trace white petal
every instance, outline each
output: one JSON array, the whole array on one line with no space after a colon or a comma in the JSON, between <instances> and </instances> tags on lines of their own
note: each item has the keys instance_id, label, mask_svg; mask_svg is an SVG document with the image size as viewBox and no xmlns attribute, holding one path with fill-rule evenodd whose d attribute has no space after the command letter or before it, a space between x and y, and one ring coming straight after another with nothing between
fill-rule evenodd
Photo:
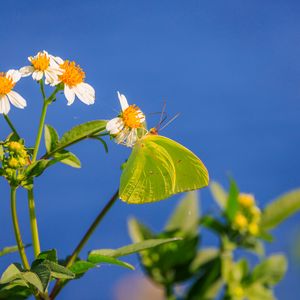
<instances>
[{"instance_id":1,"label":"white petal","mask_svg":"<svg viewBox=\"0 0 300 300\"><path fill-rule=\"evenodd\" d=\"M135 128L133 129L131 129L131 130L127 137L126 142L126 146L131 147L133 147L136 142L138 138L137 133L137 129Z\"/></svg>"},{"instance_id":2,"label":"white petal","mask_svg":"<svg viewBox=\"0 0 300 300\"><path fill-rule=\"evenodd\" d=\"M19 71L21 73L22 77L26 77L30 75L34 72L34 67L32 66L24 66L26 67L22 67Z\"/></svg>"},{"instance_id":3,"label":"white petal","mask_svg":"<svg viewBox=\"0 0 300 300\"><path fill-rule=\"evenodd\" d=\"M20 80L22 76L20 72L18 70L12 69L8 71L7 70L6 77L8 77L12 78L12 79L15 83L19 81Z\"/></svg>"},{"instance_id":4,"label":"white petal","mask_svg":"<svg viewBox=\"0 0 300 300\"><path fill-rule=\"evenodd\" d=\"M40 80L38 79L37 79L39 75L39 72L41 71L35 70L32 75L32 78L35 80Z\"/></svg>"},{"instance_id":5,"label":"white petal","mask_svg":"<svg viewBox=\"0 0 300 300\"><path fill-rule=\"evenodd\" d=\"M52 55L49 55L50 59L50 65L55 64L55 66L60 65L64 63L64 60L61 58L57 56L56 57Z\"/></svg>"},{"instance_id":6,"label":"white petal","mask_svg":"<svg viewBox=\"0 0 300 300\"><path fill-rule=\"evenodd\" d=\"M18 108L20 108L22 109L27 106L26 100L19 94L18 93L14 91L10 91L7 95L8 98L12 104Z\"/></svg>"},{"instance_id":7,"label":"white petal","mask_svg":"<svg viewBox=\"0 0 300 300\"><path fill-rule=\"evenodd\" d=\"M10 110L10 104L6 95L2 95L4 96L0 96L0 113L3 114L8 114L8 113Z\"/></svg>"},{"instance_id":8,"label":"white petal","mask_svg":"<svg viewBox=\"0 0 300 300\"><path fill-rule=\"evenodd\" d=\"M43 71L37 71L36 80L38 80L38 81L42 79L43 77L43 73L44 75Z\"/></svg>"},{"instance_id":9,"label":"white petal","mask_svg":"<svg viewBox=\"0 0 300 300\"><path fill-rule=\"evenodd\" d=\"M65 84L64 89L64 94L68 102L67 105L71 105L74 102L75 98L75 94L74 90L70 88L70 87Z\"/></svg>"},{"instance_id":10,"label":"white petal","mask_svg":"<svg viewBox=\"0 0 300 300\"><path fill-rule=\"evenodd\" d=\"M58 77L56 73L50 68L48 68L48 69L44 71L45 77L45 83L48 84L52 84L58 81Z\"/></svg>"},{"instance_id":11,"label":"white petal","mask_svg":"<svg viewBox=\"0 0 300 300\"><path fill-rule=\"evenodd\" d=\"M122 111L127 110L125 109L129 107L128 102L125 96L125 95L119 93L119 91L117 92L120 103L122 110Z\"/></svg>"},{"instance_id":12,"label":"white petal","mask_svg":"<svg viewBox=\"0 0 300 300\"><path fill-rule=\"evenodd\" d=\"M88 105L90 105L94 103L95 99L95 94L90 92L92 87L87 84L81 83L79 84L73 88L77 97L84 103ZM87 87L88 86L90 87Z\"/></svg>"},{"instance_id":13,"label":"white petal","mask_svg":"<svg viewBox=\"0 0 300 300\"><path fill-rule=\"evenodd\" d=\"M117 134L124 128L124 124L122 119L118 117L109 121L106 126L106 130L111 134L113 135Z\"/></svg>"}]
</instances>

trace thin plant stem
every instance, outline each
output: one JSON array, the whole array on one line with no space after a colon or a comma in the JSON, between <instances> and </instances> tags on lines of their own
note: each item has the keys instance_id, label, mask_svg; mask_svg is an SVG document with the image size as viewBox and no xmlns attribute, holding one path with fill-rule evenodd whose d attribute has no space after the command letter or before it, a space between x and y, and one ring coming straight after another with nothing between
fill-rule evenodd
<instances>
[{"instance_id":1,"label":"thin plant stem","mask_svg":"<svg viewBox=\"0 0 300 300\"><path fill-rule=\"evenodd\" d=\"M30 189L28 192L28 201L30 220L31 232L32 236L34 253L35 258L39 255L41 251L40 246L39 235L37 222L35 210L34 194L33 189Z\"/></svg>"},{"instance_id":2,"label":"thin plant stem","mask_svg":"<svg viewBox=\"0 0 300 300\"><path fill-rule=\"evenodd\" d=\"M9 126L13 132L17 137L19 140L20 138L20 137L16 129L9 118L8 115L4 114L3 113L4 118Z\"/></svg>"},{"instance_id":3,"label":"thin plant stem","mask_svg":"<svg viewBox=\"0 0 300 300\"><path fill-rule=\"evenodd\" d=\"M39 124L39 126L33 153L32 158L32 163L36 161L37 156L39 149L40 144L43 130L47 111L48 105L54 100L55 96L59 89L58 86L54 91L47 100L44 89L44 85L42 80L40 80L40 85L41 91L43 98L43 106ZM41 250L40 245L38 226L36 217L35 208L34 194L33 189L28 190L28 200L30 220L31 231L35 258L38 256Z\"/></svg>"},{"instance_id":4,"label":"thin plant stem","mask_svg":"<svg viewBox=\"0 0 300 300\"><path fill-rule=\"evenodd\" d=\"M48 105L51 104L47 101L44 101L41 115L39 125L38 131L34 148L34 151L32 157L32 162L35 162L37 157L38 152L41 140L43 129L45 121Z\"/></svg>"},{"instance_id":5,"label":"thin plant stem","mask_svg":"<svg viewBox=\"0 0 300 300\"><path fill-rule=\"evenodd\" d=\"M119 195L119 190L116 191L116 192L105 206L100 212L97 216L84 235L77 246L68 260L66 266L68 269L75 262L78 257L78 256L85 245L99 224L113 205L117 200ZM57 296L66 283L67 282L60 279L59 278L54 286L49 299L52 300Z\"/></svg>"},{"instance_id":6,"label":"thin plant stem","mask_svg":"<svg viewBox=\"0 0 300 300\"><path fill-rule=\"evenodd\" d=\"M11 186L11 210L13 223L15 236L18 248L19 253L22 261L22 263L25 269L29 270L30 268L27 257L25 251L24 245L22 241L19 225L17 216L16 203L16 187Z\"/></svg>"}]
</instances>

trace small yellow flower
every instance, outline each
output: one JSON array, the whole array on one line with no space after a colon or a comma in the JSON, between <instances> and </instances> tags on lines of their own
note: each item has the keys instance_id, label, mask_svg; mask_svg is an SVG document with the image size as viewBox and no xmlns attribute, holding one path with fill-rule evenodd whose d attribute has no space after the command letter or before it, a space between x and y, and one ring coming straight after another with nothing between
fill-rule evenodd
<instances>
[{"instance_id":1,"label":"small yellow flower","mask_svg":"<svg viewBox=\"0 0 300 300\"><path fill-rule=\"evenodd\" d=\"M241 193L238 197L239 204L244 207L249 208L253 206L254 204L255 206L255 199L253 195L251 194L249 194Z\"/></svg>"},{"instance_id":2,"label":"small yellow flower","mask_svg":"<svg viewBox=\"0 0 300 300\"><path fill-rule=\"evenodd\" d=\"M238 212L235 217L234 221L234 225L239 229L245 229L248 225L248 221L246 217L241 213Z\"/></svg>"},{"instance_id":3,"label":"small yellow flower","mask_svg":"<svg viewBox=\"0 0 300 300\"><path fill-rule=\"evenodd\" d=\"M9 167L14 169L18 168L19 164L19 161L15 158L13 157L9 159L8 163Z\"/></svg>"},{"instance_id":4,"label":"small yellow flower","mask_svg":"<svg viewBox=\"0 0 300 300\"><path fill-rule=\"evenodd\" d=\"M62 72L58 64L55 60L56 58L49 54L44 50L40 52L38 52L35 56L31 56L27 58L31 64L30 66L26 66L21 68L20 71L23 77L26 77L32 75L32 78L37 81L41 80L45 75L45 83L48 84L55 84L58 80L58 76L63 73Z\"/></svg>"},{"instance_id":5,"label":"small yellow flower","mask_svg":"<svg viewBox=\"0 0 300 300\"><path fill-rule=\"evenodd\" d=\"M240 286L235 286L237 287L233 288L232 295L233 293L233 296L240 298L244 296L244 289Z\"/></svg>"},{"instance_id":6,"label":"small yellow flower","mask_svg":"<svg viewBox=\"0 0 300 300\"><path fill-rule=\"evenodd\" d=\"M22 167L27 165L27 160L22 157L21 157L17 160L19 161L19 165Z\"/></svg>"},{"instance_id":7,"label":"small yellow flower","mask_svg":"<svg viewBox=\"0 0 300 300\"><path fill-rule=\"evenodd\" d=\"M259 232L259 227L257 223L250 223L248 227L248 230L251 235L256 236Z\"/></svg>"},{"instance_id":8,"label":"small yellow flower","mask_svg":"<svg viewBox=\"0 0 300 300\"><path fill-rule=\"evenodd\" d=\"M260 209L256 206L253 206L250 211L251 215L252 215L252 219L256 222L259 222L261 218L261 213Z\"/></svg>"},{"instance_id":9,"label":"small yellow flower","mask_svg":"<svg viewBox=\"0 0 300 300\"><path fill-rule=\"evenodd\" d=\"M64 85L64 94L68 102L67 104L70 105L74 102L76 95L79 100L88 105L94 104L95 100L95 91L93 87L85 82L84 83L85 78L85 74L79 65L72 61L72 62L67 60L63 61L60 57L55 57L55 60L59 65L61 73L58 77L58 81L54 85L61 83Z\"/></svg>"},{"instance_id":10,"label":"small yellow flower","mask_svg":"<svg viewBox=\"0 0 300 300\"><path fill-rule=\"evenodd\" d=\"M17 153L17 152L21 152L24 148L24 147L21 143L14 141L13 141L8 144L8 148L9 150Z\"/></svg>"},{"instance_id":11,"label":"small yellow flower","mask_svg":"<svg viewBox=\"0 0 300 300\"><path fill-rule=\"evenodd\" d=\"M10 103L19 108L23 109L23 108L27 106L26 101L23 97L13 90L16 84L21 78L21 73L18 71L12 69L5 73L1 73L0 71L0 113L3 114L7 114L10 110Z\"/></svg>"}]
</instances>

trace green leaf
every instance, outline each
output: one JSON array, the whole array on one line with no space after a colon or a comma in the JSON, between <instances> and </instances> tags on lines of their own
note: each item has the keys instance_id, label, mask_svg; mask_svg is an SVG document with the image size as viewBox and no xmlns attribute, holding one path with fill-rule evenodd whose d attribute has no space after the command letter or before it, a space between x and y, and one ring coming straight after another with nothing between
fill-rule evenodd
<instances>
[{"instance_id":1,"label":"green leaf","mask_svg":"<svg viewBox=\"0 0 300 300\"><path fill-rule=\"evenodd\" d=\"M51 250L47 250L42 252L38 255L38 259L47 260L54 262L58 262L57 253L56 249L49 249Z\"/></svg>"},{"instance_id":2,"label":"green leaf","mask_svg":"<svg viewBox=\"0 0 300 300\"><path fill-rule=\"evenodd\" d=\"M262 285L263 284L255 283L257 284L253 284L245 289L245 296L247 296L247 299L254 300L276 300L275 296L273 295L273 291L270 289Z\"/></svg>"},{"instance_id":3,"label":"green leaf","mask_svg":"<svg viewBox=\"0 0 300 300\"><path fill-rule=\"evenodd\" d=\"M235 182L231 178L230 182L230 186L228 198L225 212L229 220L233 221L237 211L238 211L239 205L238 199L239 191L237 186Z\"/></svg>"},{"instance_id":4,"label":"green leaf","mask_svg":"<svg viewBox=\"0 0 300 300\"><path fill-rule=\"evenodd\" d=\"M6 299L13 300L20 300L27 299L31 293L31 291L28 285L22 280L16 280L12 282L7 284L0 284L0 299L3 300L8 300Z\"/></svg>"},{"instance_id":5,"label":"green leaf","mask_svg":"<svg viewBox=\"0 0 300 300\"><path fill-rule=\"evenodd\" d=\"M207 248L198 252L197 255L191 264L190 269L192 273L196 272L199 269L204 265L213 260L217 258L220 254L220 253L219 249L215 248Z\"/></svg>"},{"instance_id":6,"label":"green leaf","mask_svg":"<svg viewBox=\"0 0 300 300\"><path fill-rule=\"evenodd\" d=\"M60 162L75 168L81 168L81 163L78 157L74 154L66 150L62 150L59 152L54 153L53 157Z\"/></svg>"},{"instance_id":7,"label":"green leaf","mask_svg":"<svg viewBox=\"0 0 300 300\"><path fill-rule=\"evenodd\" d=\"M219 183L212 181L209 186L214 199L220 207L222 209L224 209L225 208L227 203L228 195L227 193Z\"/></svg>"},{"instance_id":8,"label":"green leaf","mask_svg":"<svg viewBox=\"0 0 300 300\"><path fill-rule=\"evenodd\" d=\"M86 273L89 270L96 267L96 265L94 263L82 260L77 260L79 261L74 262L72 266L70 268L70 272L71 270L74 274L79 275Z\"/></svg>"},{"instance_id":9,"label":"green leaf","mask_svg":"<svg viewBox=\"0 0 300 300\"><path fill-rule=\"evenodd\" d=\"M37 177L41 175L45 169L53 163L52 161L44 159L42 159L35 162L34 162L27 167L26 172L27 177Z\"/></svg>"},{"instance_id":10,"label":"green leaf","mask_svg":"<svg viewBox=\"0 0 300 300\"><path fill-rule=\"evenodd\" d=\"M149 228L142 224L136 219L135 218L131 218L130 220L129 218L128 224L129 234L133 242L141 242L141 241L150 239L154 238L154 234Z\"/></svg>"},{"instance_id":11,"label":"green leaf","mask_svg":"<svg viewBox=\"0 0 300 300\"><path fill-rule=\"evenodd\" d=\"M92 257L94 256L92 255L102 255L112 257L120 257L125 256L151 248L164 244L181 240L180 238L169 238L167 239L151 239L143 241L138 243L132 244L116 249L103 249L95 250L91 251L88 257L88 261L93 261Z\"/></svg>"},{"instance_id":12,"label":"green leaf","mask_svg":"<svg viewBox=\"0 0 300 300\"><path fill-rule=\"evenodd\" d=\"M46 149L48 153L52 151L52 150L56 148L59 138L57 131L52 127L49 125L45 125L44 132L45 143Z\"/></svg>"},{"instance_id":13,"label":"green leaf","mask_svg":"<svg viewBox=\"0 0 300 300\"><path fill-rule=\"evenodd\" d=\"M197 279L191 286L189 290L185 299L188 300L211 300L216 299L219 292L223 284L222 280L220 279L221 267L219 259L215 259L207 265L205 269L201 272L199 277Z\"/></svg>"},{"instance_id":14,"label":"green leaf","mask_svg":"<svg viewBox=\"0 0 300 300\"><path fill-rule=\"evenodd\" d=\"M166 225L165 230L171 231L174 230L180 230L184 233L189 234L197 234L198 230L199 208L198 201L199 201L197 192L193 191L186 194L186 195L179 203L171 217Z\"/></svg>"},{"instance_id":15,"label":"green leaf","mask_svg":"<svg viewBox=\"0 0 300 300\"><path fill-rule=\"evenodd\" d=\"M86 123L81 124L74 127L63 135L56 148L51 151L51 152L61 150L84 139L95 136L102 132L106 130L106 125L107 121L105 120L96 120L94 121L90 121Z\"/></svg>"},{"instance_id":16,"label":"green leaf","mask_svg":"<svg viewBox=\"0 0 300 300\"><path fill-rule=\"evenodd\" d=\"M28 283L32 285L37 288L40 292L44 292L44 289L43 284L40 279L38 275L36 273L29 271L27 272L23 272L22 274L22 278Z\"/></svg>"},{"instance_id":17,"label":"green leaf","mask_svg":"<svg viewBox=\"0 0 300 300\"><path fill-rule=\"evenodd\" d=\"M300 210L300 189L296 189L281 196L269 204L264 210L262 214L262 218L261 225L263 229L268 230L273 229L286 219Z\"/></svg>"},{"instance_id":18,"label":"green leaf","mask_svg":"<svg viewBox=\"0 0 300 300\"><path fill-rule=\"evenodd\" d=\"M278 255L273 255L269 257L261 263L255 267L252 273L251 280L253 282L261 282L262 284L273 285L274 285L280 281L283 277L287 270L287 261L284 255L276 254Z\"/></svg>"},{"instance_id":19,"label":"green leaf","mask_svg":"<svg viewBox=\"0 0 300 300\"><path fill-rule=\"evenodd\" d=\"M124 267L129 269L134 270L134 267L130 264L117 259L111 256L99 254L94 253L94 254L88 256L88 261L95 264L103 264L103 263L116 265Z\"/></svg>"},{"instance_id":20,"label":"green leaf","mask_svg":"<svg viewBox=\"0 0 300 300\"><path fill-rule=\"evenodd\" d=\"M7 269L4 272L1 277L0 282L2 284L4 284L12 281L18 278L20 278L20 276L22 272L22 267L21 265L17 263L12 263L14 264L9 265Z\"/></svg>"},{"instance_id":21,"label":"green leaf","mask_svg":"<svg viewBox=\"0 0 300 300\"><path fill-rule=\"evenodd\" d=\"M18 246L10 246L8 247L4 247L4 248L0 250L0 257L5 255L8 254L15 252L19 251L18 250ZM30 246L29 243L28 245L24 245L24 247L26 247Z\"/></svg>"},{"instance_id":22,"label":"green leaf","mask_svg":"<svg viewBox=\"0 0 300 300\"><path fill-rule=\"evenodd\" d=\"M35 266L31 268L31 272L35 273L39 278L42 284L43 288L43 292L45 292L47 289L49 283L51 279L51 273L50 268L46 265L42 263L42 264L35 265Z\"/></svg>"},{"instance_id":23,"label":"green leaf","mask_svg":"<svg viewBox=\"0 0 300 300\"><path fill-rule=\"evenodd\" d=\"M51 276L55 278L64 279L71 279L75 277L75 275L72 271L65 267L54 262L50 261L45 261L44 264L48 266L51 272Z\"/></svg>"}]
</instances>

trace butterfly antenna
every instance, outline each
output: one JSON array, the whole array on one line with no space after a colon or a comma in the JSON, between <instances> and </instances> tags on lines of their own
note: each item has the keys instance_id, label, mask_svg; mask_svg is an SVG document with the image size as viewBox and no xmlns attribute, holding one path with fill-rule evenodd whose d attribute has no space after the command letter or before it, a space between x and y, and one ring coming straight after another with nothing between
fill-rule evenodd
<instances>
[{"instance_id":1,"label":"butterfly antenna","mask_svg":"<svg viewBox=\"0 0 300 300\"><path fill-rule=\"evenodd\" d=\"M159 129L162 130L165 128L175 120L180 114L181 113L178 113L170 119L162 128Z\"/></svg>"},{"instance_id":2,"label":"butterfly antenna","mask_svg":"<svg viewBox=\"0 0 300 300\"><path fill-rule=\"evenodd\" d=\"M164 101L162 110L159 122L157 126L156 127L157 131L159 130L161 125L165 120L167 117L165 110L166 108L166 101Z\"/></svg>"}]
</instances>

